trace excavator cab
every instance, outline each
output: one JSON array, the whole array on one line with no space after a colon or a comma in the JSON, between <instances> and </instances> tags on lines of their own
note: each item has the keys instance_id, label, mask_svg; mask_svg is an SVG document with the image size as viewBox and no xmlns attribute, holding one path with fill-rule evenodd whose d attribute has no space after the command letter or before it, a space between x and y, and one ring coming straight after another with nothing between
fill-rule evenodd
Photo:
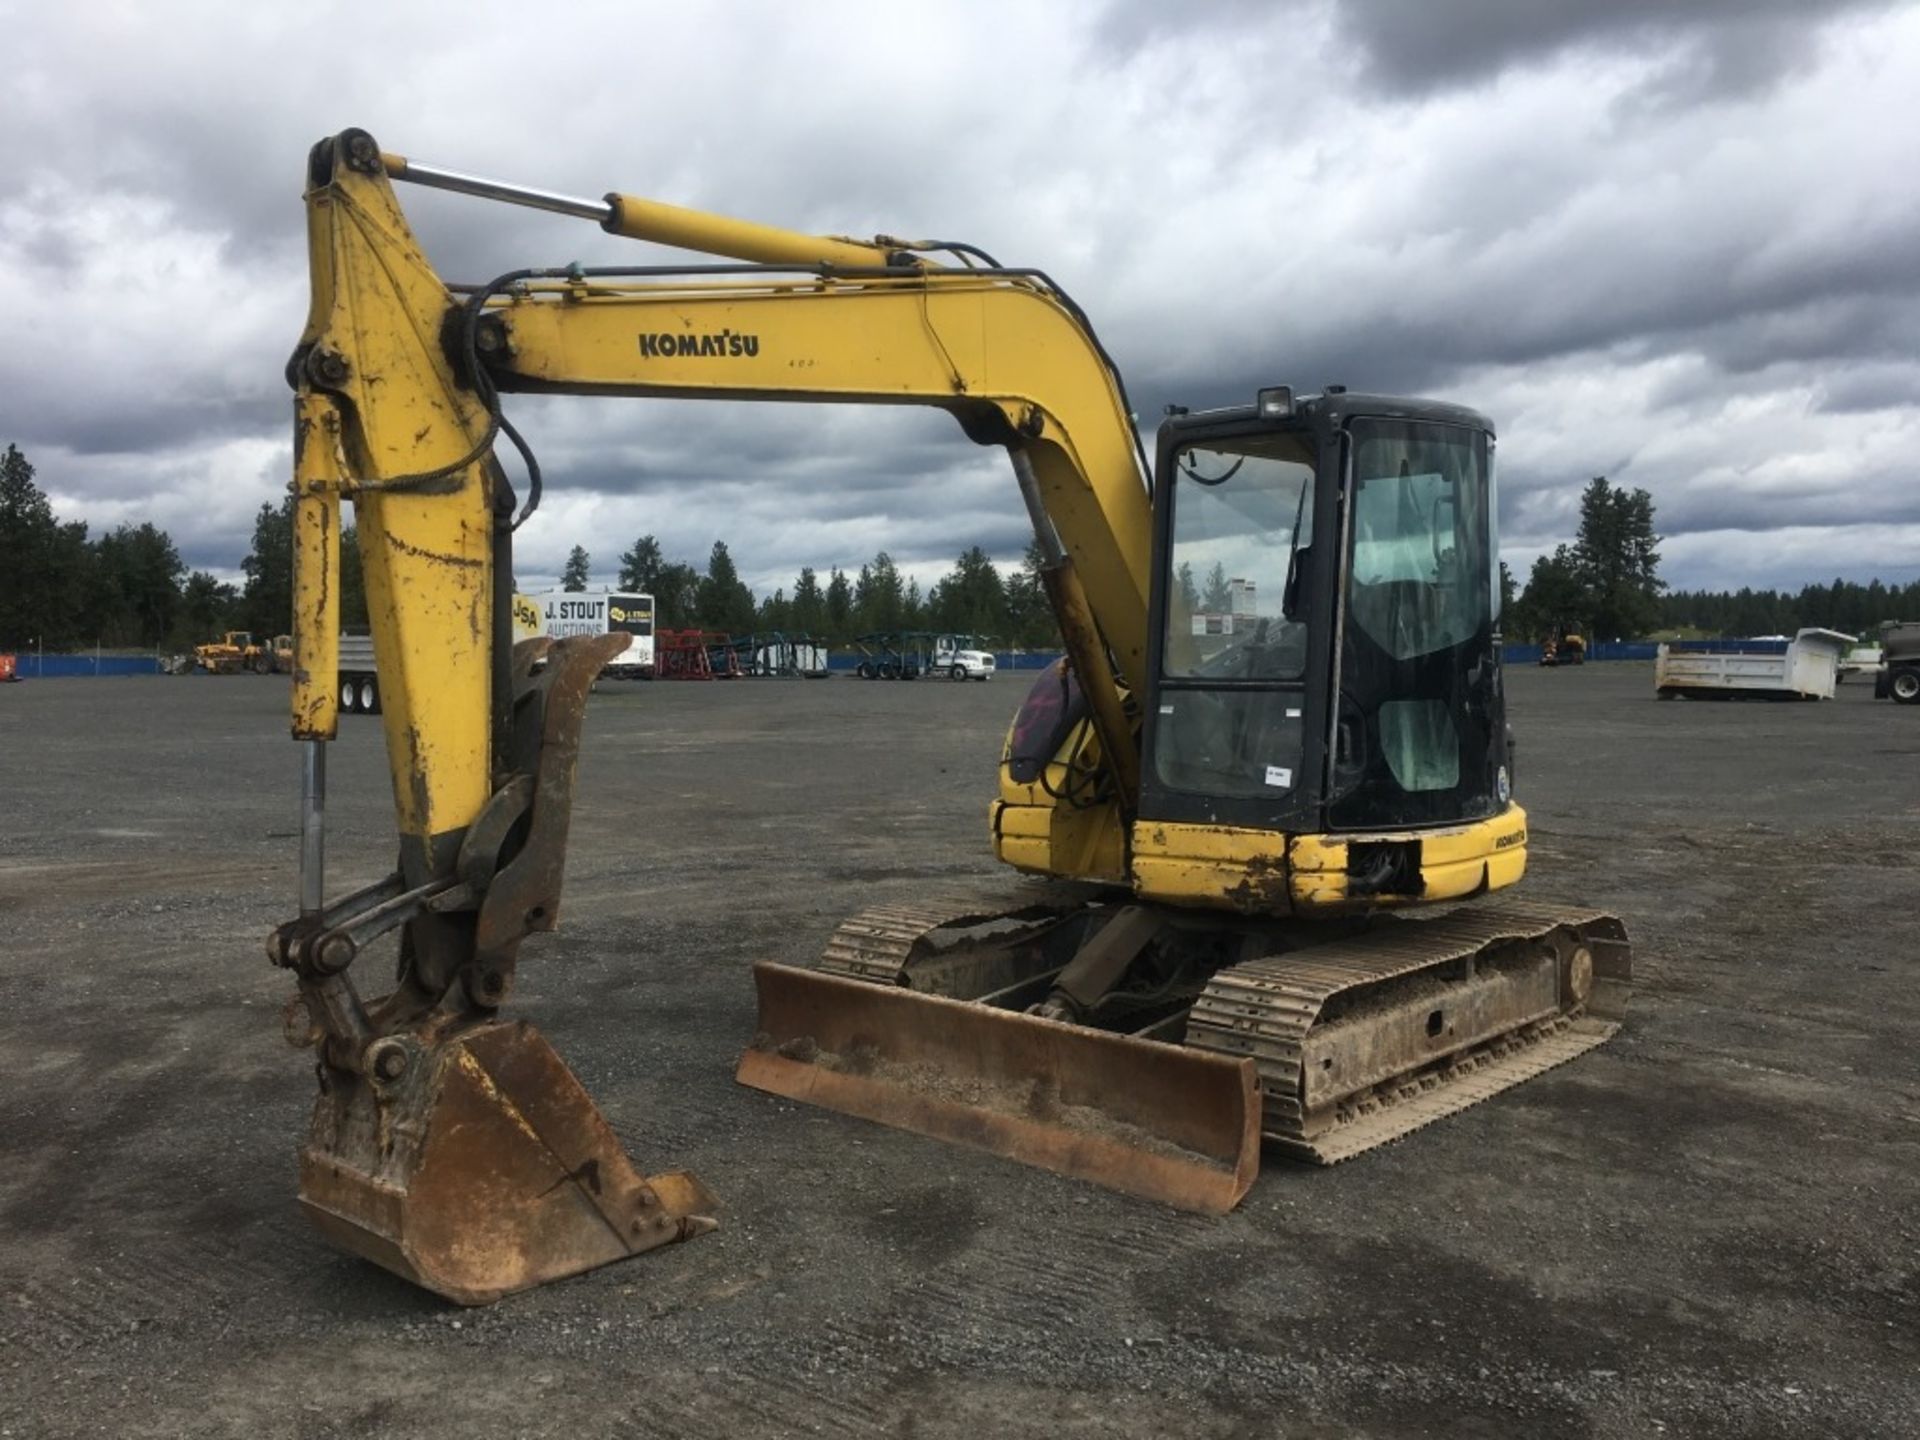
<instances>
[{"instance_id":1,"label":"excavator cab","mask_svg":"<svg viewBox=\"0 0 1920 1440\"><path fill-rule=\"evenodd\" d=\"M1146 707L1140 817L1310 834L1484 822L1506 808L1510 798L1495 630L1498 596L1491 424L1457 406L1331 392L1299 402L1281 389L1264 391L1255 407L1172 418L1161 430L1155 522L1160 582L1151 626L1154 703Z\"/></svg>"}]
</instances>

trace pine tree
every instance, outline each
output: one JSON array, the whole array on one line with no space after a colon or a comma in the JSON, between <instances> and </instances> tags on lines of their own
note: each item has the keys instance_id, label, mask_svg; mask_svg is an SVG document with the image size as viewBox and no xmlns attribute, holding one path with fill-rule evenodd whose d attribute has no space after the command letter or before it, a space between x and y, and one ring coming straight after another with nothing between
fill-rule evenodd
<instances>
[{"instance_id":1,"label":"pine tree","mask_svg":"<svg viewBox=\"0 0 1920 1440\"><path fill-rule=\"evenodd\" d=\"M724 541L716 541L711 551L706 577L699 583L698 612L704 625L727 632L747 633L752 630L755 616L755 602L751 591L741 580Z\"/></svg>"},{"instance_id":2,"label":"pine tree","mask_svg":"<svg viewBox=\"0 0 1920 1440\"><path fill-rule=\"evenodd\" d=\"M1231 590L1222 564L1216 561L1208 575L1201 608L1207 613L1216 614L1228 613L1231 609Z\"/></svg>"},{"instance_id":3,"label":"pine tree","mask_svg":"<svg viewBox=\"0 0 1920 1440\"><path fill-rule=\"evenodd\" d=\"M1004 637L1009 631L1009 611L1006 587L996 567L982 548L974 545L960 555L954 569L941 580L930 595L927 607L928 622L933 628L982 637Z\"/></svg>"},{"instance_id":4,"label":"pine tree","mask_svg":"<svg viewBox=\"0 0 1920 1440\"><path fill-rule=\"evenodd\" d=\"M1537 556L1525 590L1516 603L1513 615L1503 632L1515 639L1539 640L1545 638L1557 627L1584 629L1590 624L1591 598L1571 549L1563 543L1550 555Z\"/></svg>"},{"instance_id":5,"label":"pine tree","mask_svg":"<svg viewBox=\"0 0 1920 1440\"><path fill-rule=\"evenodd\" d=\"M370 620L365 589L364 568L357 538L357 527L349 525L342 529L340 547L340 621L343 628L362 630L368 627Z\"/></svg>"},{"instance_id":6,"label":"pine tree","mask_svg":"<svg viewBox=\"0 0 1920 1440\"><path fill-rule=\"evenodd\" d=\"M59 615L49 604L47 588L52 583L58 527L50 502L35 484L35 468L15 445L9 444L0 461L0 647L18 647L38 638L47 649L59 643L47 623Z\"/></svg>"},{"instance_id":7,"label":"pine tree","mask_svg":"<svg viewBox=\"0 0 1920 1440\"><path fill-rule=\"evenodd\" d=\"M1633 638L1651 631L1660 621L1659 595L1666 585L1658 578L1659 538L1654 532L1652 499L1646 490L1611 486L1604 477L1593 478L1582 495L1580 528L1572 552L1573 568L1588 596L1588 615L1597 639Z\"/></svg>"},{"instance_id":8,"label":"pine tree","mask_svg":"<svg viewBox=\"0 0 1920 1440\"><path fill-rule=\"evenodd\" d=\"M797 577L790 609L790 624L796 632L811 635L818 634L826 624L826 600L813 567L803 567Z\"/></svg>"},{"instance_id":9,"label":"pine tree","mask_svg":"<svg viewBox=\"0 0 1920 1440\"><path fill-rule=\"evenodd\" d=\"M1181 603L1189 614L1200 608L1200 599L1191 564L1183 561L1177 569L1176 577Z\"/></svg>"},{"instance_id":10,"label":"pine tree","mask_svg":"<svg viewBox=\"0 0 1920 1440\"><path fill-rule=\"evenodd\" d=\"M631 549L620 556L619 584L622 590L643 594L655 594L665 562L658 542L651 533L638 538Z\"/></svg>"},{"instance_id":11,"label":"pine tree","mask_svg":"<svg viewBox=\"0 0 1920 1440\"><path fill-rule=\"evenodd\" d=\"M652 592L655 598L656 623L659 628L678 629L693 626L697 621L700 578L692 566L681 562L671 562L664 565L658 573Z\"/></svg>"},{"instance_id":12,"label":"pine tree","mask_svg":"<svg viewBox=\"0 0 1920 1440\"><path fill-rule=\"evenodd\" d=\"M169 636L180 597L179 582L185 568L170 538L147 521L137 526L126 522L95 545L94 571L99 585L102 610L97 619L96 634L108 643L154 648ZM291 613L291 593L289 589L289 617Z\"/></svg>"},{"instance_id":13,"label":"pine tree","mask_svg":"<svg viewBox=\"0 0 1920 1440\"><path fill-rule=\"evenodd\" d=\"M1056 647L1060 642L1058 627L1040 573L1045 559L1039 541L1029 540L1020 568L1005 580L1008 639L1010 643L1026 649L1044 649Z\"/></svg>"},{"instance_id":14,"label":"pine tree","mask_svg":"<svg viewBox=\"0 0 1920 1440\"><path fill-rule=\"evenodd\" d=\"M826 592L826 628L828 637L837 641L846 641L853 632L853 613L852 587L845 573L837 566L832 569Z\"/></svg>"},{"instance_id":15,"label":"pine tree","mask_svg":"<svg viewBox=\"0 0 1920 1440\"><path fill-rule=\"evenodd\" d=\"M877 553L872 561L862 567L853 589L852 602L854 624L861 633L898 631L906 626L906 596L904 583L895 563L884 549Z\"/></svg>"},{"instance_id":16,"label":"pine tree","mask_svg":"<svg viewBox=\"0 0 1920 1440\"><path fill-rule=\"evenodd\" d=\"M203 571L194 571L187 578L182 589L174 634L175 643L185 646L201 643L231 627L229 621L238 603L238 596L233 586L223 583L213 574ZM343 596L343 623L347 622Z\"/></svg>"},{"instance_id":17,"label":"pine tree","mask_svg":"<svg viewBox=\"0 0 1920 1440\"><path fill-rule=\"evenodd\" d=\"M242 599L242 613L247 628L263 638L289 632L292 625L292 552L293 498L290 492L277 506L264 502L257 513L251 550L241 565L246 581Z\"/></svg>"},{"instance_id":18,"label":"pine tree","mask_svg":"<svg viewBox=\"0 0 1920 1440\"><path fill-rule=\"evenodd\" d=\"M564 591L579 592L586 590L590 576L590 558L588 552L581 545L575 545L571 550L563 568L561 576L561 586Z\"/></svg>"},{"instance_id":19,"label":"pine tree","mask_svg":"<svg viewBox=\"0 0 1920 1440\"><path fill-rule=\"evenodd\" d=\"M791 619L791 607L783 586L761 600L756 617L755 626L757 630L783 632L794 628Z\"/></svg>"}]
</instances>

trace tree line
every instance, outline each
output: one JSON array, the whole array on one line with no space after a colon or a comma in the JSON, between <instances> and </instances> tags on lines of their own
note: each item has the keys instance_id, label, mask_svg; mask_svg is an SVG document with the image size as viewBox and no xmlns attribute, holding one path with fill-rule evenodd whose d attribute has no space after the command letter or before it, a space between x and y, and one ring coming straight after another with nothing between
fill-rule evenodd
<instances>
[{"instance_id":1,"label":"tree line","mask_svg":"<svg viewBox=\"0 0 1920 1440\"><path fill-rule=\"evenodd\" d=\"M1058 630L1038 578L1038 546L1030 544L1019 568L1004 575L981 546L969 547L958 556L953 568L924 592L883 549L853 572L839 567L801 567L792 585L758 597L742 580L725 541L714 542L704 572L684 561L667 559L655 535L642 535L618 559L617 589L652 594L659 628L700 628L739 634L779 631L843 643L859 635L884 631L923 630L971 634L1001 645L1040 650L1059 646ZM591 557L584 547L574 546L562 574L562 588L583 589L591 582Z\"/></svg>"},{"instance_id":2,"label":"tree line","mask_svg":"<svg viewBox=\"0 0 1920 1440\"><path fill-rule=\"evenodd\" d=\"M237 628L272 637L292 627L292 495L259 507L239 586L185 565L168 533L146 521L90 538L86 522L59 520L27 457L11 443L0 458L0 649L68 650L94 647L184 650ZM669 628L705 628L737 634L778 630L840 642L875 631L924 629L974 634L1004 645L1044 649L1058 645L1057 631L1037 578L1038 550L1031 546L1020 568L1004 576L980 546L964 550L951 570L924 593L884 550L856 570L801 568L792 586L758 598L742 580L725 541L714 543L704 570L665 557L655 537L645 534L619 558L618 587L655 595L658 625ZM342 534L341 616L344 627L365 627L367 606L355 529L347 525ZM562 574L563 587L581 590L591 581L591 561L584 547L575 546Z\"/></svg>"},{"instance_id":3,"label":"tree line","mask_svg":"<svg viewBox=\"0 0 1920 1440\"><path fill-rule=\"evenodd\" d=\"M1920 619L1920 580L1903 586L1835 579L1831 585L1809 584L1796 593L1774 590L1672 591L1658 575L1660 538L1654 531L1654 506L1647 491L1614 486L1596 476L1583 492L1577 538L1536 560L1524 590L1517 594L1513 576L1501 565L1507 639L1540 640L1557 628L1578 628L1590 638L1608 640L1666 636L1748 636L1792 633L1803 627L1822 627L1865 637L1894 619Z\"/></svg>"},{"instance_id":4,"label":"tree line","mask_svg":"<svg viewBox=\"0 0 1920 1440\"><path fill-rule=\"evenodd\" d=\"M292 606L292 497L259 507L239 586L186 566L168 535L150 523L123 524L94 538L84 522L59 520L26 455L10 443L0 458L0 649L187 648L233 628L271 637L290 629ZM1505 635L1531 641L1566 626L1605 641L1668 632L1740 635L1784 633L1815 625L1866 636L1890 619L1920 619L1920 580L1904 586L1841 580L1800 590L1670 591L1660 576L1652 497L1595 477L1582 494L1577 538L1536 560L1523 588L1501 564ZM704 568L666 557L656 537L648 533L617 558L617 588L653 594L662 628L701 628L741 634L776 630L841 643L872 631L925 630L973 634L1004 646L1043 650L1059 645L1058 630L1038 579L1039 549L1030 544L1020 566L1005 574L978 545L961 552L952 568L924 593L884 550L856 569L801 567L792 585L758 597L741 579L726 542L715 541ZM366 601L355 531L350 525L342 533L342 622L351 628L367 624ZM1224 572L1197 579L1185 568L1176 580L1189 608L1228 609ZM591 583L592 557L576 544L562 573L563 587L580 590Z\"/></svg>"},{"instance_id":5,"label":"tree line","mask_svg":"<svg viewBox=\"0 0 1920 1440\"><path fill-rule=\"evenodd\" d=\"M1661 597L1663 631L1739 636L1791 634L1804 627L1821 627L1870 639L1888 621L1920 620L1920 579L1903 586L1886 584L1877 579L1865 584L1836 578L1831 585L1809 584L1797 592L1743 588L1738 591L1675 591Z\"/></svg>"},{"instance_id":6,"label":"tree line","mask_svg":"<svg viewBox=\"0 0 1920 1440\"><path fill-rule=\"evenodd\" d=\"M268 637L289 631L292 611L292 500L261 506L239 587L184 564L170 535L149 522L124 524L93 538L85 521L61 521L36 480L35 466L11 443L0 457L0 649L57 651L94 647L184 650L233 628ZM348 623L366 623L365 599L352 529L343 538L342 618Z\"/></svg>"}]
</instances>

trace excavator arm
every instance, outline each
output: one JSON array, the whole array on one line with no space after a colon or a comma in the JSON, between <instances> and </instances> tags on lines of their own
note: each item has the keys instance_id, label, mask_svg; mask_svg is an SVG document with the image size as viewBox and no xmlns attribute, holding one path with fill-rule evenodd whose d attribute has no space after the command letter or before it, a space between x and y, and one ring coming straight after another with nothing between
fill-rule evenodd
<instances>
[{"instance_id":1,"label":"excavator arm","mask_svg":"<svg viewBox=\"0 0 1920 1440\"><path fill-rule=\"evenodd\" d=\"M931 405L951 412L974 441L1005 447L1046 557L1043 577L1090 711L1087 752L1112 776L1098 820L1116 838L1087 852L1116 856L1137 785L1138 723L1129 698L1145 684L1150 507L1145 473L1116 374L1077 309L1039 272L931 264L899 243L819 239L615 196L598 217L609 230L742 258L742 264L673 270L527 270L457 292L436 275L409 228L391 183L396 176L518 200L532 195L412 165L351 130L314 148L306 191L312 291L309 319L289 367L295 400L295 738L305 744L300 916L275 930L268 950L300 983L290 1034L317 1047L322 1090L302 1164L302 1200L317 1223L342 1244L458 1301L480 1301L706 1229L712 1199L691 1176L641 1177L564 1065L530 1026L500 1021L521 940L556 924L584 694L606 658L601 640L511 642L512 534L521 506L493 452L510 429L499 395L522 391ZM394 873L332 901L324 887L325 744L335 733L341 501L354 506L379 675L400 845ZM399 983L378 998L360 993L351 966L366 945L400 931Z\"/></svg>"}]
</instances>

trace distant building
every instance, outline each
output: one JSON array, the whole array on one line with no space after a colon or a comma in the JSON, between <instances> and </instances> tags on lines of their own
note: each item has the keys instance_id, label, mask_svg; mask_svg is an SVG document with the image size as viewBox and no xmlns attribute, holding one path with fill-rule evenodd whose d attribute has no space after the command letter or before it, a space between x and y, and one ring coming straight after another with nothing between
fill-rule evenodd
<instances>
[{"instance_id":1,"label":"distant building","mask_svg":"<svg viewBox=\"0 0 1920 1440\"><path fill-rule=\"evenodd\" d=\"M1228 580L1229 608L1225 611L1195 611L1191 617L1193 635L1198 636L1235 634L1237 619L1240 629L1246 629L1257 616L1256 586L1254 581L1236 577Z\"/></svg>"}]
</instances>

